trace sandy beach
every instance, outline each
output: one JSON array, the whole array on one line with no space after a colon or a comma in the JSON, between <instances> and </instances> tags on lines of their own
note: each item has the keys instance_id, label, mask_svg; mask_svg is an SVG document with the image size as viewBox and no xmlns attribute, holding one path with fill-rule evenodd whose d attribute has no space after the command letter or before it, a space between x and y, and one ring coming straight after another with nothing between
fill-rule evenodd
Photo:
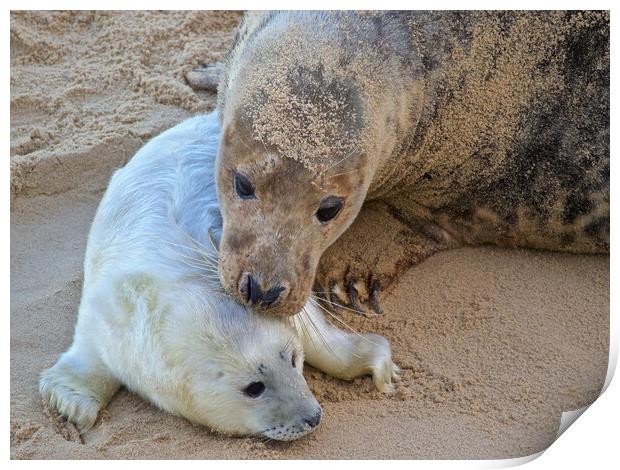
<instances>
[{"instance_id":1,"label":"sandy beach","mask_svg":"<svg viewBox=\"0 0 620 470\"><path fill-rule=\"evenodd\" d=\"M343 311L340 318L358 331L383 333L391 342L396 363L404 369L403 380L392 397L376 392L368 376L344 383L306 366L305 376L325 412L318 431L293 443L265 442L259 438L227 438L168 414L123 389L116 395L93 429L82 436L83 442L65 439L47 416L37 390L38 373L52 365L71 342L81 292L82 264L89 227L111 173L125 163L148 139L188 117L212 110L216 95L192 90L185 82L185 73L203 62L223 59L241 14L232 12L98 12L94 13L14 12L11 16L11 453L13 459L150 458L284 458L401 458L508 458L529 455L548 447L555 438L562 411L580 408L597 399L607 371L609 336L609 258L493 248L466 248L440 253L408 271L392 291L382 296L384 315L365 318Z\"/></svg>"}]
</instances>

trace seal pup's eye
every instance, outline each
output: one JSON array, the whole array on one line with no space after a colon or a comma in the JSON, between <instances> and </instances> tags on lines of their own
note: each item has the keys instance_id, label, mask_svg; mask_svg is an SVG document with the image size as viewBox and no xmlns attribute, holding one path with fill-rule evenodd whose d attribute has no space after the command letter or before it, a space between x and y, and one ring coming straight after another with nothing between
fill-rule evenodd
<instances>
[{"instance_id":1,"label":"seal pup's eye","mask_svg":"<svg viewBox=\"0 0 620 470\"><path fill-rule=\"evenodd\" d=\"M263 393L265 389L265 385L261 382L252 382L242 391L247 395L252 398L257 398Z\"/></svg>"},{"instance_id":2,"label":"seal pup's eye","mask_svg":"<svg viewBox=\"0 0 620 470\"><path fill-rule=\"evenodd\" d=\"M237 172L233 176L233 184L236 191L240 198L245 199L251 199L255 198L255 189L253 185L249 179L245 176Z\"/></svg>"},{"instance_id":3,"label":"seal pup's eye","mask_svg":"<svg viewBox=\"0 0 620 470\"><path fill-rule=\"evenodd\" d=\"M296 368L296 355L294 352L291 357L291 363L293 368Z\"/></svg>"},{"instance_id":4,"label":"seal pup's eye","mask_svg":"<svg viewBox=\"0 0 620 470\"><path fill-rule=\"evenodd\" d=\"M329 196L322 200L318 209L315 214L318 220L322 223L328 222L336 217L342 209L344 202L342 198L335 196Z\"/></svg>"}]
</instances>

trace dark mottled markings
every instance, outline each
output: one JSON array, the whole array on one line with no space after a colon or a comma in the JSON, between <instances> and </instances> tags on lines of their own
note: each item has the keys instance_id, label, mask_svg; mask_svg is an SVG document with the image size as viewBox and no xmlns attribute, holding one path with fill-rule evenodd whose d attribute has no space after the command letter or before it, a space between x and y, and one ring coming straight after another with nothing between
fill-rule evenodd
<instances>
[{"instance_id":1,"label":"dark mottled markings","mask_svg":"<svg viewBox=\"0 0 620 470\"><path fill-rule=\"evenodd\" d=\"M352 80L348 80L333 76L326 76L323 64L319 64L316 68L300 66L293 68L287 76L287 81L293 95L313 104L321 115L334 115L339 125L341 134L347 134L351 137L357 135L363 126L363 103L356 85ZM334 106L333 99L337 99L344 104L335 108ZM331 136L332 141L338 141L340 135ZM304 129L312 123L302 121ZM297 113L303 120L304 114L300 109Z\"/></svg>"},{"instance_id":2,"label":"dark mottled markings","mask_svg":"<svg viewBox=\"0 0 620 470\"><path fill-rule=\"evenodd\" d=\"M585 232L593 238L600 240L604 245L605 241L604 242L605 238L609 239L610 221L609 217L599 218L585 226Z\"/></svg>"},{"instance_id":3,"label":"dark mottled markings","mask_svg":"<svg viewBox=\"0 0 620 470\"><path fill-rule=\"evenodd\" d=\"M566 199L563 212L561 216L562 222L568 224L572 223L580 216L588 214L593 208L592 202L587 198L587 194L583 194L572 192Z\"/></svg>"},{"instance_id":4,"label":"dark mottled markings","mask_svg":"<svg viewBox=\"0 0 620 470\"><path fill-rule=\"evenodd\" d=\"M570 233L565 233L561 234L560 238L560 242L562 246L565 246L570 245L575 242L576 236L577 235L573 232L568 232Z\"/></svg>"},{"instance_id":5,"label":"dark mottled markings","mask_svg":"<svg viewBox=\"0 0 620 470\"><path fill-rule=\"evenodd\" d=\"M247 231L240 232L238 231L233 231L230 236L228 242L231 250L235 251L239 251L243 249L248 246L251 246L254 242L256 238L254 234Z\"/></svg>"},{"instance_id":6,"label":"dark mottled markings","mask_svg":"<svg viewBox=\"0 0 620 470\"><path fill-rule=\"evenodd\" d=\"M521 132L507 158L508 164L500 171L497 179L489 183L487 176L471 183L470 199L451 203L446 209L464 218L471 217L475 208L479 206L493 208L508 225L517 223L517 211L524 207L539 223L542 230L552 218L558 217L564 224L570 225L596 208L592 196L609 201L609 36L608 24L593 23L590 27L572 29L550 54L537 65L541 73L554 73L551 67L559 67L564 84L563 89L538 96L521 119ZM608 236L609 217L597 220L586 227L585 232L599 243L604 243ZM492 148L480 150L474 158L481 160L494 156ZM561 241L565 243L574 240L574 236L563 234ZM560 215L553 212L558 202L561 209Z\"/></svg>"}]
</instances>

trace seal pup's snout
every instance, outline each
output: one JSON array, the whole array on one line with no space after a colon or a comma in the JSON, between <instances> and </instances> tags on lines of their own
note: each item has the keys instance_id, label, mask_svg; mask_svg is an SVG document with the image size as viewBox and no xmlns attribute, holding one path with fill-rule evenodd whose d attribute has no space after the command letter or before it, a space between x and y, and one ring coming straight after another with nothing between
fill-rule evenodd
<instances>
[{"instance_id":1,"label":"seal pup's snout","mask_svg":"<svg viewBox=\"0 0 620 470\"><path fill-rule=\"evenodd\" d=\"M244 301L248 304L254 306L258 306L264 309L267 309L275 306L288 295L289 289L288 284L276 282L273 286L262 287L257 277L245 271L239 279L238 287L238 291Z\"/></svg>"},{"instance_id":2,"label":"seal pup's snout","mask_svg":"<svg viewBox=\"0 0 620 470\"><path fill-rule=\"evenodd\" d=\"M312 428L313 428L317 427L320 422L322 416L322 412L320 409L317 413L310 417L304 419L304 423L308 425Z\"/></svg>"}]
</instances>

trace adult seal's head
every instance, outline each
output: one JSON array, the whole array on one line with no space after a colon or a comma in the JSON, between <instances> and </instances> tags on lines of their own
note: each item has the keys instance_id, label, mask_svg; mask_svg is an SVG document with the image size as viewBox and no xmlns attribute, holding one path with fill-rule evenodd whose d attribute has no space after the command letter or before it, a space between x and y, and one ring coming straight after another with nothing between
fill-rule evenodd
<instances>
[{"instance_id":1,"label":"adult seal's head","mask_svg":"<svg viewBox=\"0 0 620 470\"><path fill-rule=\"evenodd\" d=\"M393 44L409 44L400 32L408 29L392 27L391 41L382 41L381 25L371 17L363 18L356 15L315 13L311 14L273 14L246 17L228 59L219 95L223 134L216 170L218 192L224 223L221 243L220 278L225 289L243 303L284 315L294 314L304 305L310 292L318 262L325 249L339 237L357 216L377 170L396 145L399 129L404 129L415 104L403 90L411 85L414 73L405 74L412 61L408 51L400 50Z\"/></svg>"}]
</instances>

